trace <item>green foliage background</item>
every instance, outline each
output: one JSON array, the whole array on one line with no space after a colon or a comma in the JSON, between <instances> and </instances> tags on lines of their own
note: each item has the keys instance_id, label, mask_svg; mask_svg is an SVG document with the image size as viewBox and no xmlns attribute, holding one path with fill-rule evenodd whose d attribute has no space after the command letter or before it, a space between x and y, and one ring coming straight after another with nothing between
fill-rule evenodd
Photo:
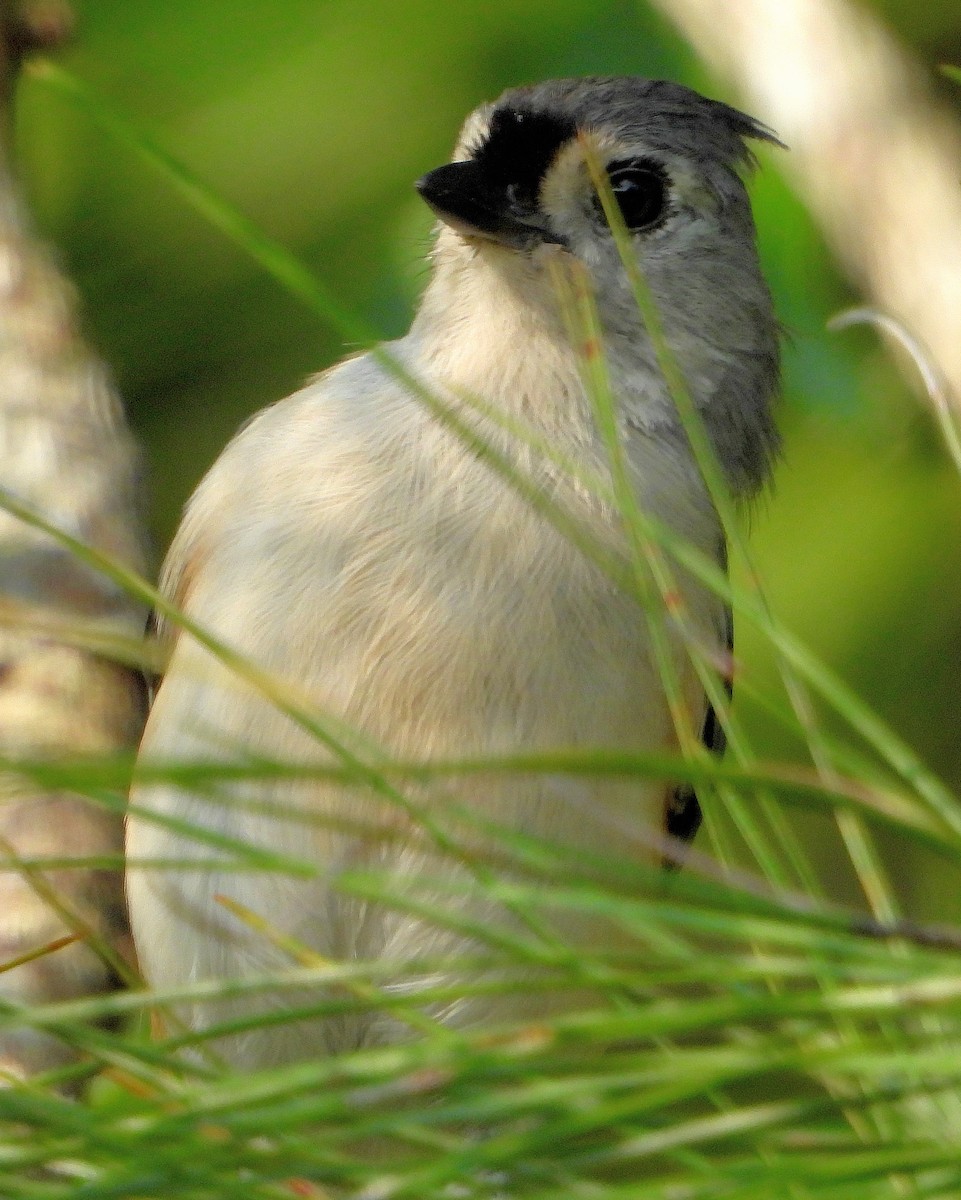
<instances>
[{"instance_id":1,"label":"green foliage background","mask_svg":"<svg viewBox=\"0 0 961 1200\"><path fill-rule=\"evenodd\" d=\"M364 1198L487 1195L774 1200L957 1196L961 1190L961 995L956 941L938 951L918 938L867 937L851 914L796 895L772 903L689 870L672 875L577 857L506 834L497 849L524 871L483 879L485 892L535 915L553 904L606 912L638 941L622 959L518 937L505 962L533 985L566 990L601 968L605 1002L541 1028L448 1035L237 1077L172 1053L189 1034L149 1042L135 1019L116 1033L88 1025L88 1017L143 1012L144 993L0 1012L0 1028L41 1025L90 1054L80 1073L110 1067L79 1106L43 1083L0 1089L0 1196L80 1200L141 1196L324 1197L335 1183ZM462 117L480 101L519 81L562 74L627 72L676 78L733 102L646 4L624 0L403 0L201 0L77 0L81 31L65 66L313 270L359 321L389 337L404 332L424 276L431 221L411 182L446 158ZM961 787L958 686L961 646L961 487L922 401L909 393L872 332L825 333L827 316L857 300L836 272L811 222L779 176L780 152L764 150L753 188L763 254L785 329L784 462L752 520L752 542L774 611L958 792ZM78 286L91 339L112 365L148 458L158 559L192 488L238 424L353 348L202 218L133 146L112 140L65 90L29 73L21 87L17 137L28 193L40 227ZM795 803L819 801L780 769L736 760L709 768L712 821L738 810L742 837L792 856L791 820L815 858L828 898L867 909L853 870L857 807L880 844L887 872L862 854L861 876L883 893L886 874L910 917L961 923L959 808L882 733L872 743L905 769L855 770L862 789L821 800L818 815L767 803L757 777ZM741 621L739 713L760 758L805 761L806 751L754 697L779 693L771 640ZM399 964L327 964L284 945L318 1012L399 1004L378 986ZM961 13L955 0L876 0L875 6L930 65L961 61ZM21 764L25 777L121 806L126 778L122 765ZM348 871L337 887L392 902L388 881ZM384 1166L352 1148L369 1136L392 1142ZM836 760L847 770L856 740L847 730ZM856 726L861 714L849 698L835 705ZM947 102L961 103L961 91L940 80ZM217 781L187 763L199 788Z\"/></svg>"},{"instance_id":2,"label":"green foliage background","mask_svg":"<svg viewBox=\"0 0 961 1200\"><path fill-rule=\"evenodd\" d=\"M212 188L297 253L362 320L388 337L404 332L424 276L431 219L410 185L422 172L444 161L465 112L513 83L560 74L629 72L674 77L732 101L658 16L632 0L471 0L263 0L239 5L233 0L81 0L79 36L65 64L133 117ZM774 607L784 620L886 717L950 784L961 786L958 680L961 655L961 490L922 403L908 392L872 333L826 334L825 318L856 300L833 266L812 224L777 172L780 153L764 150L753 188L763 253L785 328L784 456L774 492L762 501L753 523L753 540ZM82 297L90 336L112 365L150 462L153 528L159 557L198 478L243 418L337 359L345 350L340 338L213 230L158 177L41 80L26 79L21 92L17 134L29 195L43 233L57 248ZM874 6L928 62L961 61L961 9L950 1L875 0ZM961 894L948 867L918 862L916 849L884 845L908 910L916 916L961 920ZM858 900L857 888L828 828L809 821L835 895ZM740 703L759 750L773 757L802 755L760 711ZM753 680L774 679L768 648L745 632L738 649ZM958 104L959 94L942 80L945 97Z\"/></svg>"}]
</instances>

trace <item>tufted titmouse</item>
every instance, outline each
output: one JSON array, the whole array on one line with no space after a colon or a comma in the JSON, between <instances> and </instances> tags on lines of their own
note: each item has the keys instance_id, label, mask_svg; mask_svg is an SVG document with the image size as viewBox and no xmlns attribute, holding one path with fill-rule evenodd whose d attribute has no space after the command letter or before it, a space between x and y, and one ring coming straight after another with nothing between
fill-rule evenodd
<instances>
[{"instance_id":1,"label":"tufted titmouse","mask_svg":"<svg viewBox=\"0 0 961 1200\"><path fill-rule=\"evenodd\" d=\"M641 508L723 563L722 530L645 330L585 158L603 163L668 339L734 495L747 498L766 481L777 441L770 410L778 379L778 330L756 254L753 220L739 171L751 158L744 139L777 139L752 118L674 83L628 77L552 81L509 91L467 118L451 162L423 176L417 189L439 218L431 279L409 334L387 347L407 381L372 354L349 359L251 421L232 441L191 499L163 571L163 590L188 616L267 673L390 755L417 761L583 745L667 751L677 744L643 611L425 402L410 380L465 413L501 456L611 545L624 538L620 513L490 417L490 408L525 424L569 460L610 478L608 459L549 268L552 258L582 263L593 287L631 484ZM143 973L157 987L252 975L291 963L277 936L294 938L329 961L434 962L433 982L457 983L457 957L478 953L469 926L511 921L485 892L470 888L470 866L439 851L412 814L372 790L290 778L233 784L216 798L184 784L145 782L135 788L127 841L130 859L182 860L182 867L130 867L126 886ZM292 716L184 631L165 625L172 655L146 727L141 759L330 761L329 753ZM460 805L483 820L596 853L611 845L605 813L660 832L693 837L699 815L694 795L652 781L583 781L578 804L563 793L572 781L529 776L462 776L424 806ZM260 1066L403 1036L401 1022L361 1010L264 1027L220 1039L217 1047L238 1066ZM317 863L315 878L216 869L208 860L228 851L191 837L183 824ZM536 995L468 990L432 1014L457 1027L540 1014L546 1002ZM280 995L182 1005L178 1016L197 1030L291 1002ZM715 646L724 641L728 616L715 596L685 575L680 583L691 626ZM670 642L684 695L713 741L719 731L679 637ZM338 890L338 874L368 868L384 873L397 904ZM604 938L599 924L558 914L552 928L575 941ZM404 902L433 880L449 923ZM231 899L266 923L274 937L239 918ZM481 416L463 397L479 396L489 411Z\"/></svg>"}]
</instances>

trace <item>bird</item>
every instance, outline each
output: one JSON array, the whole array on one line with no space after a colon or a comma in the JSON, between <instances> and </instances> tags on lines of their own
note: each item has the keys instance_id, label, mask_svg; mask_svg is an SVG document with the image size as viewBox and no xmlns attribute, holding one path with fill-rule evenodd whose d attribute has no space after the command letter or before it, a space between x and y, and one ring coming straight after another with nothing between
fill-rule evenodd
<instances>
[{"instance_id":1,"label":"bird","mask_svg":"<svg viewBox=\"0 0 961 1200\"><path fill-rule=\"evenodd\" d=\"M436 218L428 281L408 333L380 349L352 355L247 421L190 498L162 571L161 593L186 621L157 617L157 634L170 650L143 736L127 825L127 899L140 966L149 985L162 990L257 978L292 966L291 945L325 964L379 964L377 988L415 1006L423 989L428 1018L454 1031L550 1015L544 989L463 987L485 947L476 930L517 929L525 917L478 885L470 856L440 844L434 826L448 812L466 813L476 859L498 870L483 831L499 828L588 855L609 855L626 823L649 835L623 851L655 870L665 834L691 839L701 818L694 790L658 780L572 778L549 772L466 774L397 794L381 781L350 785L333 772L224 777L214 790L147 766L175 762L324 764L445 761L592 747L672 752L679 744L655 651L649 613L552 515L570 513L597 544L619 553L625 546L624 514L593 478L611 481L611 462L558 279L576 269L591 291L630 489L638 508L723 568L725 533L639 308L591 169L605 172L634 256L730 494L744 506L767 487L780 446L775 419L781 333L761 267L746 180L754 142L781 143L761 121L673 81L614 76L551 80L512 88L468 116L450 159L415 184ZM388 1005L307 1006L326 995L320 983L179 1001L175 1016L235 1068L248 1071L416 1036ZM688 630L720 656L729 648L731 613L711 589L678 567L676 580ZM709 704L685 643L665 616L669 652L687 707L713 750L723 749L723 722ZM601 918L558 912L546 916L550 935L580 946L604 943ZM308 862L306 873L231 869L233 845ZM381 892L339 886L358 871L384 880Z\"/></svg>"}]
</instances>

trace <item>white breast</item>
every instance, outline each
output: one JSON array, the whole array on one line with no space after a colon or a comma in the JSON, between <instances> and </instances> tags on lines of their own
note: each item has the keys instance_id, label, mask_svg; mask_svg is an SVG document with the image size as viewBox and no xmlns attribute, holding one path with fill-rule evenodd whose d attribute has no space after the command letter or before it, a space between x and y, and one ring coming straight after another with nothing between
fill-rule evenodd
<instances>
[{"instance_id":1,"label":"white breast","mask_svg":"<svg viewBox=\"0 0 961 1200\"><path fill-rule=\"evenodd\" d=\"M167 585L194 618L335 720L361 732L364 742L405 759L450 758L579 745L661 748L674 744L643 611L506 483L367 359L358 359L256 419L229 447L196 495L170 556ZM131 915L145 975L159 987L253 973L291 960L215 902L218 892L233 897L325 957L411 961L421 956L455 957L477 950L460 931L340 895L337 872L373 867L390 875L395 892L442 904L449 912L488 922L513 920L477 887L470 868L441 853L409 813L361 788L264 783L234 787L216 800L168 785L140 786L132 798L137 807L317 863L317 878L303 882L276 874L182 869L128 872ZM266 757L288 761L330 761L330 751L185 635L180 637L148 724L142 754L149 759ZM665 786L531 777L475 776L411 794L454 836L479 845L450 814L456 806L532 835L606 853L614 840L608 817L661 829ZM398 1035L391 1021L356 1016L243 1035L222 1044L225 1053L247 1066L304 1056L306 1045L328 1050ZM632 453L642 496L707 550L718 543L716 525L696 478L640 444ZM137 857L209 858L212 850L166 824L131 820L127 852ZM618 539L617 515L542 468L541 479L604 538ZM456 1004L441 1015L457 1023L520 1015L543 1002L521 997ZM182 1007L181 1017L199 1029L252 1008L250 1001ZM684 584L696 625L710 638L717 626L717 604L699 590ZM569 423L568 448L596 466L603 461L583 420ZM309 820L273 818L237 805L244 797L303 812ZM554 922L564 937L598 938L598 927L558 916ZM702 704L681 646L675 648L695 711ZM533 456L515 449L518 467L529 470ZM278 995L263 1003L287 1006L293 1001ZM420 894L432 878L445 888Z\"/></svg>"}]
</instances>

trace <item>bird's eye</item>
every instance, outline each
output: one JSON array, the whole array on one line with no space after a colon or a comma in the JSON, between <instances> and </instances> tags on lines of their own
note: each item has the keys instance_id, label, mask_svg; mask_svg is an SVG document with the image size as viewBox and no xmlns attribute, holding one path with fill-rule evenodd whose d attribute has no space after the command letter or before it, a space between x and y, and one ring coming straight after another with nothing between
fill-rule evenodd
<instances>
[{"instance_id":1,"label":"bird's eye","mask_svg":"<svg viewBox=\"0 0 961 1200\"><path fill-rule=\"evenodd\" d=\"M660 165L649 160L633 160L629 162L613 162L608 165L608 174L612 191L628 230L636 232L654 227L662 220L668 210L669 192L668 176Z\"/></svg>"}]
</instances>

